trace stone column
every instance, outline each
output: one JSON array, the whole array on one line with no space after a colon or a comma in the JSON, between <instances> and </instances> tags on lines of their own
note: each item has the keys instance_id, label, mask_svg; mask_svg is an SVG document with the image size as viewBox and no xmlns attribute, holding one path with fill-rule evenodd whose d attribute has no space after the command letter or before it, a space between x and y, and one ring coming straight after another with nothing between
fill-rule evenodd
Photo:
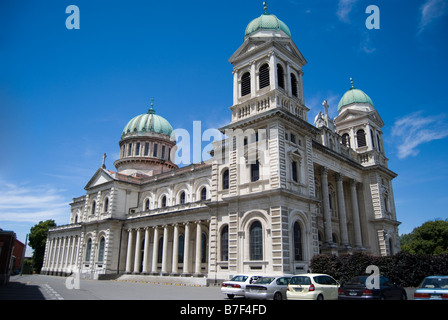
<instances>
[{"instance_id":1,"label":"stone column","mask_svg":"<svg viewBox=\"0 0 448 320\"><path fill-rule=\"evenodd\" d=\"M325 167L321 167L320 170L321 177L322 193L322 198L324 214L324 226L325 236L324 234L325 242L326 244L330 245L333 243L332 238L332 229L331 214L329 201L328 180L328 169Z\"/></svg>"},{"instance_id":2,"label":"stone column","mask_svg":"<svg viewBox=\"0 0 448 320\"><path fill-rule=\"evenodd\" d=\"M141 241L142 243L141 235L141 231L142 230L138 229L136 231L136 241L134 257L134 269L133 273L136 274L140 273L141 262Z\"/></svg>"},{"instance_id":3,"label":"stone column","mask_svg":"<svg viewBox=\"0 0 448 320\"><path fill-rule=\"evenodd\" d=\"M356 187L357 183L355 180L351 179L350 182L351 195L351 199L353 214L353 223L355 234L355 247L358 248L362 248L362 241L361 230L359 212Z\"/></svg>"},{"instance_id":4,"label":"stone column","mask_svg":"<svg viewBox=\"0 0 448 320\"><path fill-rule=\"evenodd\" d=\"M166 275L168 274L167 270L168 264L168 240L169 234L168 225L164 225L163 243L162 260L162 275Z\"/></svg>"},{"instance_id":5,"label":"stone column","mask_svg":"<svg viewBox=\"0 0 448 320\"><path fill-rule=\"evenodd\" d=\"M152 266L151 273L155 275L159 273L157 271L158 257L158 245L159 231L157 227L154 227L153 246Z\"/></svg>"},{"instance_id":6,"label":"stone column","mask_svg":"<svg viewBox=\"0 0 448 320\"><path fill-rule=\"evenodd\" d=\"M256 69L255 62L254 60L250 62L250 66L251 86L251 98L255 97L256 95Z\"/></svg>"},{"instance_id":7,"label":"stone column","mask_svg":"<svg viewBox=\"0 0 448 320\"><path fill-rule=\"evenodd\" d=\"M175 275L178 273L178 262L179 238L179 228L178 224L175 224L174 226L173 243L172 262L172 268L171 272L174 276Z\"/></svg>"},{"instance_id":8,"label":"stone column","mask_svg":"<svg viewBox=\"0 0 448 320\"><path fill-rule=\"evenodd\" d=\"M270 63L270 86L271 90L278 88L277 75L277 71L276 73L277 67L277 59L276 55L273 51L269 53Z\"/></svg>"},{"instance_id":9,"label":"stone column","mask_svg":"<svg viewBox=\"0 0 448 320\"><path fill-rule=\"evenodd\" d=\"M185 275L189 275L190 273L189 265L190 263L189 254L190 240L189 242L190 236L190 224L188 221L185 225L185 230L184 249L184 255L183 270L183 274Z\"/></svg>"},{"instance_id":10,"label":"stone column","mask_svg":"<svg viewBox=\"0 0 448 320\"><path fill-rule=\"evenodd\" d=\"M61 254L60 256L61 260L59 268L59 272L60 271L62 272L64 267L65 261L66 242L66 237L63 237L62 247L61 250Z\"/></svg>"},{"instance_id":11,"label":"stone column","mask_svg":"<svg viewBox=\"0 0 448 320\"><path fill-rule=\"evenodd\" d=\"M201 229L201 221L197 221L196 224L196 246L195 265L195 275L199 276L200 274L201 276L201 248L202 250L201 237L202 234Z\"/></svg>"},{"instance_id":12,"label":"stone column","mask_svg":"<svg viewBox=\"0 0 448 320\"><path fill-rule=\"evenodd\" d=\"M131 273L132 271L132 254L133 238L133 231L134 230L130 229L128 231L128 242L127 251L126 266L125 273Z\"/></svg>"},{"instance_id":13,"label":"stone column","mask_svg":"<svg viewBox=\"0 0 448 320\"><path fill-rule=\"evenodd\" d=\"M346 211L344 196L343 183L343 177L340 173L335 173L336 186L337 192L338 207L339 215L340 229L341 245L348 247L348 245L349 247L347 226Z\"/></svg>"},{"instance_id":14,"label":"stone column","mask_svg":"<svg viewBox=\"0 0 448 320\"><path fill-rule=\"evenodd\" d=\"M56 249L55 254L56 252L55 259L56 257L54 271L57 272L59 268L59 260L60 252L61 238L58 238L56 245Z\"/></svg>"},{"instance_id":15,"label":"stone column","mask_svg":"<svg viewBox=\"0 0 448 320\"><path fill-rule=\"evenodd\" d=\"M149 227L146 227L145 229L144 248L143 271L142 269L142 273L144 274L148 274L149 272L148 268L149 256L149 239L150 241Z\"/></svg>"}]
</instances>

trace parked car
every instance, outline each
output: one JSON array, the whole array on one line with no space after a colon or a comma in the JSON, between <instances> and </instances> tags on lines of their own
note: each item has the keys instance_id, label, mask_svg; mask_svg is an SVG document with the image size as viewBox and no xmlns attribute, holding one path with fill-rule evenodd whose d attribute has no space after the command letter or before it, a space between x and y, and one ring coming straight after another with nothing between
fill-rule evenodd
<instances>
[{"instance_id":1,"label":"parked car","mask_svg":"<svg viewBox=\"0 0 448 320\"><path fill-rule=\"evenodd\" d=\"M424 279L421 284L420 287L415 290L414 295L414 300L448 300L448 276L429 276Z\"/></svg>"},{"instance_id":2,"label":"parked car","mask_svg":"<svg viewBox=\"0 0 448 320\"><path fill-rule=\"evenodd\" d=\"M375 288L371 289L367 288L366 281L369 276L365 275L357 276L352 278L348 281L342 286L338 289L339 300L362 300L366 299L389 300L407 300L407 297L405 289L384 276L379 276L379 288Z\"/></svg>"},{"instance_id":3,"label":"parked car","mask_svg":"<svg viewBox=\"0 0 448 320\"><path fill-rule=\"evenodd\" d=\"M251 284L246 286L245 297L251 299L268 299L279 300L286 299L286 292L291 276L278 276L268 277L264 276Z\"/></svg>"},{"instance_id":4,"label":"parked car","mask_svg":"<svg viewBox=\"0 0 448 320\"><path fill-rule=\"evenodd\" d=\"M331 276L324 274L300 274L292 277L288 286L287 291L287 300L338 300L338 288L340 284L333 278Z\"/></svg>"},{"instance_id":5,"label":"parked car","mask_svg":"<svg viewBox=\"0 0 448 320\"><path fill-rule=\"evenodd\" d=\"M262 277L258 275L235 275L231 280L223 282L222 284L221 291L222 293L227 295L230 299L234 298L236 296L245 296L245 293L246 285L250 284Z\"/></svg>"}]
</instances>

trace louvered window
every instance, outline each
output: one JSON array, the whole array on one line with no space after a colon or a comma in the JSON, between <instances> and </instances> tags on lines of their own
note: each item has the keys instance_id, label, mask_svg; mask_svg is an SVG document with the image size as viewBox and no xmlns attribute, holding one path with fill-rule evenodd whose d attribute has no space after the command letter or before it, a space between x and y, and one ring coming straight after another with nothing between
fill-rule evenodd
<instances>
[{"instance_id":1,"label":"louvered window","mask_svg":"<svg viewBox=\"0 0 448 320\"><path fill-rule=\"evenodd\" d=\"M279 63L277 66L277 71L278 85L279 87L284 89L285 87L284 72L283 68Z\"/></svg>"},{"instance_id":2,"label":"louvered window","mask_svg":"<svg viewBox=\"0 0 448 320\"><path fill-rule=\"evenodd\" d=\"M268 64L265 64L261 66L259 70L259 88L261 89L266 87L270 85L269 66Z\"/></svg>"},{"instance_id":3,"label":"louvered window","mask_svg":"<svg viewBox=\"0 0 448 320\"><path fill-rule=\"evenodd\" d=\"M360 129L361 130L358 130L356 134L357 134L357 139L358 147L362 147L366 146L366 139L364 130Z\"/></svg>"},{"instance_id":4,"label":"louvered window","mask_svg":"<svg viewBox=\"0 0 448 320\"><path fill-rule=\"evenodd\" d=\"M251 77L249 72L245 72L247 73L244 73L241 79L241 96L243 96L247 95L251 93Z\"/></svg>"},{"instance_id":5,"label":"louvered window","mask_svg":"<svg viewBox=\"0 0 448 320\"><path fill-rule=\"evenodd\" d=\"M291 73L291 89L292 95L297 97L298 96L297 79L295 75Z\"/></svg>"}]
</instances>

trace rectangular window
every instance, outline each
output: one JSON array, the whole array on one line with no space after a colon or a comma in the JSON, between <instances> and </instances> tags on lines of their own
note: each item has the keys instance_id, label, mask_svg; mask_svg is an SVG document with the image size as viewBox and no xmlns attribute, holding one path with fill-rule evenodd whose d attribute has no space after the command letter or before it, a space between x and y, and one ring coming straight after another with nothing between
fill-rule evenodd
<instances>
[{"instance_id":1,"label":"rectangular window","mask_svg":"<svg viewBox=\"0 0 448 320\"><path fill-rule=\"evenodd\" d=\"M157 157L158 150L156 149L158 149L158 145L156 144L154 144L153 155L153 157Z\"/></svg>"},{"instance_id":2,"label":"rectangular window","mask_svg":"<svg viewBox=\"0 0 448 320\"><path fill-rule=\"evenodd\" d=\"M297 163L296 161L292 161L292 180L296 182L298 182L297 167Z\"/></svg>"},{"instance_id":3,"label":"rectangular window","mask_svg":"<svg viewBox=\"0 0 448 320\"><path fill-rule=\"evenodd\" d=\"M128 147L128 156L131 156L132 152L132 143L130 143Z\"/></svg>"},{"instance_id":4,"label":"rectangular window","mask_svg":"<svg viewBox=\"0 0 448 320\"><path fill-rule=\"evenodd\" d=\"M258 159L255 164L251 164L251 181L254 182L259 180L259 164Z\"/></svg>"},{"instance_id":5,"label":"rectangular window","mask_svg":"<svg viewBox=\"0 0 448 320\"><path fill-rule=\"evenodd\" d=\"M148 156L149 152L149 143L145 143L144 154L146 156Z\"/></svg>"},{"instance_id":6,"label":"rectangular window","mask_svg":"<svg viewBox=\"0 0 448 320\"><path fill-rule=\"evenodd\" d=\"M140 143L137 143L136 146L136 153L135 151L136 156L139 156L140 152Z\"/></svg>"},{"instance_id":7,"label":"rectangular window","mask_svg":"<svg viewBox=\"0 0 448 320\"><path fill-rule=\"evenodd\" d=\"M165 159L165 146L162 146L161 154L161 158L164 159Z\"/></svg>"},{"instance_id":8,"label":"rectangular window","mask_svg":"<svg viewBox=\"0 0 448 320\"><path fill-rule=\"evenodd\" d=\"M296 138L294 134L291 134L290 136L290 140L292 143L296 143Z\"/></svg>"}]
</instances>

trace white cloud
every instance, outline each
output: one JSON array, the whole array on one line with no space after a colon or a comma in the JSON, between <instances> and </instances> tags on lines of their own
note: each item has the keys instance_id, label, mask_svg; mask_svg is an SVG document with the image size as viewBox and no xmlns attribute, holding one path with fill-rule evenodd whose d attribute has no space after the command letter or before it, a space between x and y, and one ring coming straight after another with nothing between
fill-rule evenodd
<instances>
[{"instance_id":1,"label":"white cloud","mask_svg":"<svg viewBox=\"0 0 448 320\"><path fill-rule=\"evenodd\" d=\"M424 4L420 8L420 15L417 35L421 34L428 26L441 17L448 13L448 9L447 0L426 0Z\"/></svg>"},{"instance_id":2,"label":"white cloud","mask_svg":"<svg viewBox=\"0 0 448 320\"><path fill-rule=\"evenodd\" d=\"M60 220L66 220L69 215L69 202L65 200L61 194L64 190L59 190L46 186L38 185L40 186L18 185L0 181L0 221L29 222L36 223L50 219L57 221Z\"/></svg>"},{"instance_id":3,"label":"white cloud","mask_svg":"<svg viewBox=\"0 0 448 320\"><path fill-rule=\"evenodd\" d=\"M398 153L398 158L403 159L409 156L416 156L420 151L416 148L420 145L435 140L442 139L448 136L448 123L444 122L445 115L431 116L426 116L422 115L422 112L416 112L396 121L392 129L392 137L396 138L398 143L397 149Z\"/></svg>"},{"instance_id":4,"label":"white cloud","mask_svg":"<svg viewBox=\"0 0 448 320\"><path fill-rule=\"evenodd\" d=\"M358 0L339 0L338 4L338 8L336 13L339 19L344 22L349 22L348 14L352 11L353 7Z\"/></svg>"}]
</instances>

